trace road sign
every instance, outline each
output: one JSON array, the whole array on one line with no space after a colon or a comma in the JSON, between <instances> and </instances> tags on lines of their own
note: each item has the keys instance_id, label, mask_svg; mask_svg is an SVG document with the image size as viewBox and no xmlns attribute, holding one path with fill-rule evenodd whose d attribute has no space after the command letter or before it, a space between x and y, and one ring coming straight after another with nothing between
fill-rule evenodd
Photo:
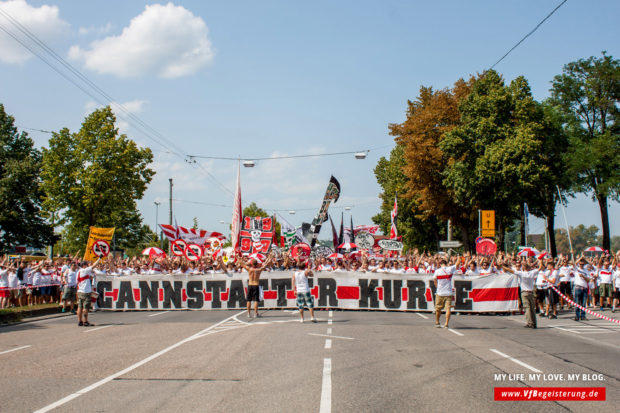
<instances>
[{"instance_id":1,"label":"road sign","mask_svg":"<svg viewBox=\"0 0 620 413\"><path fill-rule=\"evenodd\" d=\"M481 235L484 237L495 237L495 210L481 210L481 220L480 224L481 230Z\"/></svg>"},{"instance_id":2,"label":"road sign","mask_svg":"<svg viewBox=\"0 0 620 413\"><path fill-rule=\"evenodd\" d=\"M440 248L458 248L462 246L462 243L459 241L440 241Z\"/></svg>"},{"instance_id":3,"label":"road sign","mask_svg":"<svg viewBox=\"0 0 620 413\"><path fill-rule=\"evenodd\" d=\"M197 261L201 258L202 258L203 253L203 249L200 245L196 244L188 244L185 249L184 252L185 257L190 261Z\"/></svg>"},{"instance_id":4,"label":"road sign","mask_svg":"<svg viewBox=\"0 0 620 413\"><path fill-rule=\"evenodd\" d=\"M171 250L173 255L178 256L182 256L184 255L184 251L187 245L187 244L184 240L180 239L177 239L171 242Z\"/></svg>"},{"instance_id":5,"label":"road sign","mask_svg":"<svg viewBox=\"0 0 620 413\"><path fill-rule=\"evenodd\" d=\"M93 243L92 248L92 250L95 255L100 258L106 257L110 252L110 246L108 242L104 240L97 240Z\"/></svg>"}]
</instances>

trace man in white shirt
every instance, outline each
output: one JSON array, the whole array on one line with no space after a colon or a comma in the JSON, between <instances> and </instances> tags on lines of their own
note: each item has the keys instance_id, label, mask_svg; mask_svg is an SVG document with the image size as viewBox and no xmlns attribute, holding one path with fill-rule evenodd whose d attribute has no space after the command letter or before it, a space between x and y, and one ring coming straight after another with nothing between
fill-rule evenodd
<instances>
[{"instance_id":1,"label":"man in white shirt","mask_svg":"<svg viewBox=\"0 0 620 413\"><path fill-rule=\"evenodd\" d=\"M304 306L308 307L311 317L312 323L318 322L314 316L314 299L311 294L308 281L308 277L313 276L313 271L306 267L305 262L298 262L298 271L295 272L292 278L292 281L294 292L297 298L296 301L300 315L300 322L304 323Z\"/></svg>"},{"instance_id":2,"label":"man in white shirt","mask_svg":"<svg viewBox=\"0 0 620 413\"><path fill-rule=\"evenodd\" d=\"M456 266L447 266L448 262L446 258L439 258L440 267L434 272L434 283L436 288L435 301L435 327L441 327L440 320L442 308L445 308L446 312L446 320L443 327L448 329L451 312L451 307L453 291L452 278L456 270Z\"/></svg>"},{"instance_id":3,"label":"man in white shirt","mask_svg":"<svg viewBox=\"0 0 620 413\"><path fill-rule=\"evenodd\" d=\"M513 273L519 277L521 293L521 300L525 311L526 323L525 327L535 329L537 328L536 312L536 301L533 293L534 285L540 269L544 268L541 261L539 269L530 269L529 265L527 261L522 261L520 270L506 266L502 266L506 272Z\"/></svg>"},{"instance_id":4,"label":"man in white shirt","mask_svg":"<svg viewBox=\"0 0 620 413\"><path fill-rule=\"evenodd\" d=\"M614 278L613 278L615 290L614 295L615 295L614 300L614 304L612 308L612 312L615 312L618 305L620 305L620 265L616 265L613 275Z\"/></svg>"},{"instance_id":5,"label":"man in white shirt","mask_svg":"<svg viewBox=\"0 0 620 413\"><path fill-rule=\"evenodd\" d=\"M94 276L93 268L100 262L100 257L96 262L89 267L86 261L82 262L82 267L77 274L77 285L78 305L77 312L79 323L78 321L78 326L90 326L94 325L88 322L88 312L91 306L91 293L93 292L92 283Z\"/></svg>"},{"instance_id":6,"label":"man in white shirt","mask_svg":"<svg viewBox=\"0 0 620 413\"><path fill-rule=\"evenodd\" d=\"M558 290L563 294L569 298L573 300L572 289L572 285L574 281L574 269L572 265L570 265L567 257L564 257L561 262L560 266L558 269L559 281ZM564 300L560 295L560 309L563 309L565 305L570 309L571 305L567 301L565 304Z\"/></svg>"},{"instance_id":7,"label":"man in white shirt","mask_svg":"<svg viewBox=\"0 0 620 413\"><path fill-rule=\"evenodd\" d=\"M574 298L577 305L576 308L575 321L586 320L585 311L580 309L580 306L585 308L588 291L589 283L591 280L585 267L585 260L581 257L577 262L577 267L574 272Z\"/></svg>"},{"instance_id":8,"label":"man in white shirt","mask_svg":"<svg viewBox=\"0 0 620 413\"><path fill-rule=\"evenodd\" d=\"M64 287L62 298L63 307L61 311L64 312L63 313L67 311L67 305L69 305L71 313L74 314L76 313L74 307L77 295L77 278L78 268L76 262L72 262L70 266L62 274L62 280Z\"/></svg>"},{"instance_id":9,"label":"man in white shirt","mask_svg":"<svg viewBox=\"0 0 620 413\"><path fill-rule=\"evenodd\" d=\"M599 262L598 278L599 282L600 306L600 311L604 311L605 301L609 307L612 307L612 300L613 292L612 281L613 271L609 257L602 258L602 267Z\"/></svg>"}]
</instances>

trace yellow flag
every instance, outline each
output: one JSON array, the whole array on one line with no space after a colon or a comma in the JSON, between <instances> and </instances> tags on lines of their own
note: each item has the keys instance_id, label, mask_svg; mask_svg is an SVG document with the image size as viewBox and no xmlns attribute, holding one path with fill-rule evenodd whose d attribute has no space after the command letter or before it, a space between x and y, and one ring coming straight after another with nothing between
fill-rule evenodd
<instances>
[{"instance_id":1,"label":"yellow flag","mask_svg":"<svg viewBox=\"0 0 620 413\"><path fill-rule=\"evenodd\" d=\"M109 247L112 240L114 234L115 228L106 228L90 227L89 237L84 255L84 260L89 261L95 261L100 257L94 253L93 247L96 241L100 241L101 240L106 242Z\"/></svg>"}]
</instances>

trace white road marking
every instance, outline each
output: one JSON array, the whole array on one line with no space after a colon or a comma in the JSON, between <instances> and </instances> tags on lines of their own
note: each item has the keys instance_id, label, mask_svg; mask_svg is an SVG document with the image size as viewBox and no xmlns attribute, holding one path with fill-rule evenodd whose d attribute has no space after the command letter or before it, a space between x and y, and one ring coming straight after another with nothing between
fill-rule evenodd
<instances>
[{"instance_id":1,"label":"white road marking","mask_svg":"<svg viewBox=\"0 0 620 413\"><path fill-rule=\"evenodd\" d=\"M332 328L328 328L327 331L326 335L327 334L329 335L332 334Z\"/></svg>"},{"instance_id":2,"label":"white road marking","mask_svg":"<svg viewBox=\"0 0 620 413\"><path fill-rule=\"evenodd\" d=\"M322 386L320 408L320 413L331 413L331 395L332 391L331 387L331 373L332 367L331 358L325 358L324 361L323 377Z\"/></svg>"},{"instance_id":3,"label":"white road marking","mask_svg":"<svg viewBox=\"0 0 620 413\"><path fill-rule=\"evenodd\" d=\"M83 332L86 333L102 329L107 328L112 326L114 325L104 325L106 326L102 326L91 329L84 330Z\"/></svg>"},{"instance_id":4,"label":"white road marking","mask_svg":"<svg viewBox=\"0 0 620 413\"><path fill-rule=\"evenodd\" d=\"M325 347L323 348L327 349L331 349L332 345L332 340L330 339L326 339L325 343Z\"/></svg>"},{"instance_id":5,"label":"white road marking","mask_svg":"<svg viewBox=\"0 0 620 413\"><path fill-rule=\"evenodd\" d=\"M241 312L204 329L199 332L180 341L144 359L126 368L84 388L34 412L37 413L44 413L63 405L68 402L93 390L121 376L126 374L168 352L186 343L201 337L202 334L206 333L220 325L239 315L244 313L246 311L241 311Z\"/></svg>"},{"instance_id":6,"label":"white road marking","mask_svg":"<svg viewBox=\"0 0 620 413\"><path fill-rule=\"evenodd\" d=\"M541 373L543 372L523 362L503 353L495 349L491 349L489 350L493 352L514 362L515 363L527 368L532 371L536 373Z\"/></svg>"},{"instance_id":7,"label":"white road marking","mask_svg":"<svg viewBox=\"0 0 620 413\"><path fill-rule=\"evenodd\" d=\"M422 318L424 319L428 319L428 316L425 315L421 313L414 313L416 314Z\"/></svg>"},{"instance_id":8,"label":"white road marking","mask_svg":"<svg viewBox=\"0 0 620 413\"><path fill-rule=\"evenodd\" d=\"M8 350L1 352L0 351L0 355L16 351L27 348L31 347L31 345L25 345L20 347Z\"/></svg>"},{"instance_id":9,"label":"white road marking","mask_svg":"<svg viewBox=\"0 0 620 413\"><path fill-rule=\"evenodd\" d=\"M448 331L449 331L459 336L464 336L464 334L457 331L453 329L449 328L448 327Z\"/></svg>"},{"instance_id":10,"label":"white road marking","mask_svg":"<svg viewBox=\"0 0 620 413\"><path fill-rule=\"evenodd\" d=\"M169 311L163 311L165 312L161 312L148 315L148 317L152 317L167 313L171 312Z\"/></svg>"},{"instance_id":11,"label":"white road marking","mask_svg":"<svg viewBox=\"0 0 620 413\"><path fill-rule=\"evenodd\" d=\"M313 333L308 333L308 335L323 337L337 338L351 340L355 340L355 338L339 336L328 335Z\"/></svg>"},{"instance_id":12,"label":"white road marking","mask_svg":"<svg viewBox=\"0 0 620 413\"><path fill-rule=\"evenodd\" d=\"M327 325L332 325L332 321L330 318L327 323L329 324Z\"/></svg>"},{"instance_id":13,"label":"white road marking","mask_svg":"<svg viewBox=\"0 0 620 413\"><path fill-rule=\"evenodd\" d=\"M328 316L331 318L332 316L333 318L333 310L329 310Z\"/></svg>"}]
</instances>

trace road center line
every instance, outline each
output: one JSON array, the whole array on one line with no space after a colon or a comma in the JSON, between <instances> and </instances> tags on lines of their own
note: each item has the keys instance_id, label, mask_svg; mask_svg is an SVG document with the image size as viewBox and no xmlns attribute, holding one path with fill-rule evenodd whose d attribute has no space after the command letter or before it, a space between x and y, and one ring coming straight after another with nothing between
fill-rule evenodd
<instances>
[{"instance_id":1,"label":"road center line","mask_svg":"<svg viewBox=\"0 0 620 413\"><path fill-rule=\"evenodd\" d=\"M333 310L329 310L328 316L331 318L332 316L333 318Z\"/></svg>"},{"instance_id":2,"label":"road center line","mask_svg":"<svg viewBox=\"0 0 620 413\"><path fill-rule=\"evenodd\" d=\"M352 340L355 340L355 338L339 336L328 335L313 333L308 333L308 335L318 336L323 337L336 338Z\"/></svg>"},{"instance_id":3,"label":"road center line","mask_svg":"<svg viewBox=\"0 0 620 413\"><path fill-rule=\"evenodd\" d=\"M332 369L331 358L325 358L324 361L324 365L322 382L322 386L320 406L320 413L331 413L331 371Z\"/></svg>"},{"instance_id":4,"label":"road center line","mask_svg":"<svg viewBox=\"0 0 620 413\"><path fill-rule=\"evenodd\" d=\"M419 316L424 319L428 319L429 318L425 315L421 313L414 313L417 314Z\"/></svg>"},{"instance_id":5,"label":"road center line","mask_svg":"<svg viewBox=\"0 0 620 413\"><path fill-rule=\"evenodd\" d=\"M180 341L144 359L124 369L105 378L61 399L38 410L34 413L42 413L47 412L60 406L105 384L143 365L168 352L188 342L199 338L201 334L203 334L245 312L245 310L238 313L204 329L199 332Z\"/></svg>"},{"instance_id":6,"label":"road center line","mask_svg":"<svg viewBox=\"0 0 620 413\"><path fill-rule=\"evenodd\" d=\"M332 333L332 328L328 328L327 331L327 333L325 334L331 335Z\"/></svg>"},{"instance_id":7,"label":"road center line","mask_svg":"<svg viewBox=\"0 0 620 413\"><path fill-rule=\"evenodd\" d=\"M31 347L31 345L25 345L20 347L8 350L1 352L0 351L0 355L16 351L27 348Z\"/></svg>"},{"instance_id":8,"label":"road center line","mask_svg":"<svg viewBox=\"0 0 620 413\"><path fill-rule=\"evenodd\" d=\"M331 349L332 345L332 340L330 339L326 339L325 343L325 347L323 348L327 349Z\"/></svg>"},{"instance_id":9,"label":"road center line","mask_svg":"<svg viewBox=\"0 0 620 413\"><path fill-rule=\"evenodd\" d=\"M327 325L332 325L332 321L330 318L327 323L329 324Z\"/></svg>"},{"instance_id":10,"label":"road center line","mask_svg":"<svg viewBox=\"0 0 620 413\"><path fill-rule=\"evenodd\" d=\"M163 311L165 312L161 312L153 314L147 315L148 317L152 317L167 313L171 312L169 311Z\"/></svg>"},{"instance_id":11,"label":"road center line","mask_svg":"<svg viewBox=\"0 0 620 413\"><path fill-rule=\"evenodd\" d=\"M448 332L449 331L459 336L464 336L464 334L450 328L448 328Z\"/></svg>"},{"instance_id":12,"label":"road center line","mask_svg":"<svg viewBox=\"0 0 620 413\"><path fill-rule=\"evenodd\" d=\"M84 330L83 332L86 333L102 329L107 328L113 326L112 324L108 325L98 327L91 329Z\"/></svg>"},{"instance_id":13,"label":"road center line","mask_svg":"<svg viewBox=\"0 0 620 413\"><path fill-rule=\"evenodd\" d=\"M523 362L503 353L495 349L491 349L489 350L493 352L514 362L515 363L527 368L532 371L536 373L541 373L543 372Z\"/></svg>"}]
</instances>

